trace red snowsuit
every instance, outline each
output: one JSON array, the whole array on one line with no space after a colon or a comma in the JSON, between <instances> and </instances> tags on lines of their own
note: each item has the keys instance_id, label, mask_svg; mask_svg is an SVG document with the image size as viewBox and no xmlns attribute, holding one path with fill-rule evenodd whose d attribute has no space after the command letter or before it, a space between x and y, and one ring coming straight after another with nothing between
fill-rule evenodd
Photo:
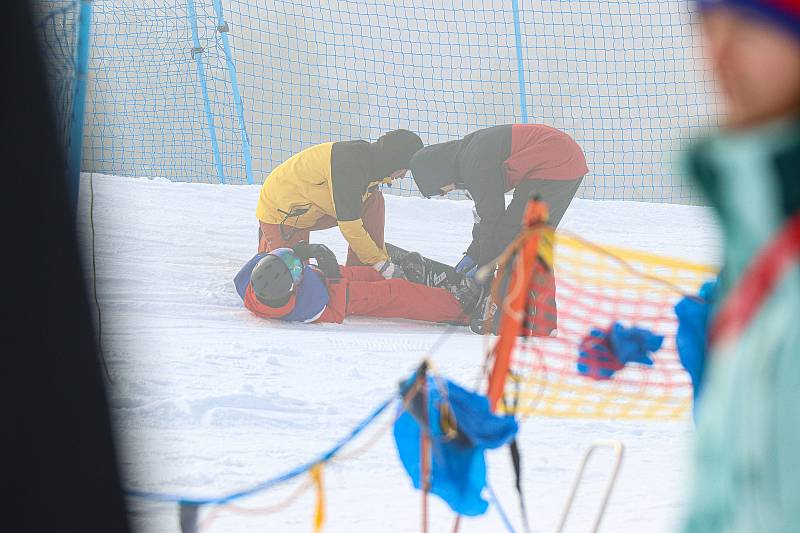
<instances>
[{"instance_id":1,"label":"red snowsuit","mask_svg":"<svg viewBox=\"0 0 800 533\"><path fill-rule=\"evenodd\" d=\"M464 313L456 299L445 289L429 287L402 279L385 279L371 267L357 266L341 267L342 280L329 280L330 300L326 311L319 321L342 322L345 316L368 316L390 318L403 318L435 322L455 322L467 324L469 319Z\"/></svg>"},{"instance_id":2,"label":"red snowsuit","mask_svg":"<svg viewBox=\"0 0 800 533\"><path fill-rule=\"evenodd\" d=\"M469 323L469 317L465 315L456 299L446 290L413 283L404 279L385 279L371 267L359 266L341 266L341 279L325 280L328 293L328 301L320 315L312 318L311 322L329 322L340 323L348 316L365 316L389 318L401 318L434 322L443 322L465 324ZM255 314L264 318L285 318L294 308L296 300L293 296L286 305L280 308L272 308L261 303L255 296L251 287L247 288L244 300L245 306Z\"/></svg>"}]
</instances>

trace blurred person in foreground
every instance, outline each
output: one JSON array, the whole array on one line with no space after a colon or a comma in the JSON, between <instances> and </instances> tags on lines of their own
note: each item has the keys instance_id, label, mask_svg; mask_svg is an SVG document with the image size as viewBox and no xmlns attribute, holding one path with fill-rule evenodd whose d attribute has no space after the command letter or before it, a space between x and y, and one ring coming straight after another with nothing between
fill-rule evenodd
<instances>
[{"instance_id":1,"label":"blurred person in foreground","mask_svg":"<svg viewBox=\"0 0 800 533\"><path fill-rule=\"evenodd\" d=\"M704 391L698 398L694 481L682 532L754 532L785 533L800 531L800 329L800 272L797 254L800 238L800 2L785 0L698 0L706 48L725 106L722 130L696 144L687 155L688 169L718 216L724 235L723 275L715 290L711 319L700 350L701 358L687 365L696 387Z\"/></svg>"}]
</instances>

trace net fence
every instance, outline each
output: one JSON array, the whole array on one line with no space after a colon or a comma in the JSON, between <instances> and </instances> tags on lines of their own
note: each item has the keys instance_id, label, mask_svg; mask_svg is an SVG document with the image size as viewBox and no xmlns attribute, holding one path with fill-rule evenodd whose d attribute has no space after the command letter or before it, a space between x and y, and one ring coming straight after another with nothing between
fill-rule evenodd
<instances>
[{"instance_id":1,"label":"net fence","mask_svg":"<svg viewBox=\"0 0 800 533\"><path fill-rule=\"evenodd\" d=\"M332 140L373 139L394 127L415 130L427 144L458 138L481 127L520 122L544 123L567 131L585 149L590 170L578 195L595 199L628 199L690 203L699 202L698 193L681 179L674 164L677 151L706 124L714 123L716 94L704 72L688 1L678 0L613 1L471 0L444 6L418 0L265 0L254 2L230 0L95 0L88 116L83 168L126 176L160 176L171 180L261 184L274 166L307 146ZM388 192L416 195L411 179L402 179Z\"/></svg>"},{"instance_id":2,"label":"net fence","mask_svg":"<svg viewBox=\"0 0 800 533\"><path fill-rule=\"evenodd\" d=\"M541 336L518 337L511 353L509 377L505 384L505 398L513 398L521 416L543 416L567 418L631 420L676 420L685 417L692 404L692 384L678 357L675 341L677 322L674 306L685 294L696 294L702 283L717 275L713 267L626 249L600 247L573 236L557 234L554 254L555 306L543 308L541 299L532 299L527 311L529 324L541 323L542 312L557 317L557 331L548 336L549 327L539 331ZM605 332L616 322L627 328L637 327L664 337L662 347L652 354L653 365L630 363L622 367L613 363L599 363L601 370L616 370L603 377L603 371L579 372L580 353L598 356L590 333L593 329ZM550 285L546 278L534 278L532 294L548 293Z\"/></svg>"}]
</instances>

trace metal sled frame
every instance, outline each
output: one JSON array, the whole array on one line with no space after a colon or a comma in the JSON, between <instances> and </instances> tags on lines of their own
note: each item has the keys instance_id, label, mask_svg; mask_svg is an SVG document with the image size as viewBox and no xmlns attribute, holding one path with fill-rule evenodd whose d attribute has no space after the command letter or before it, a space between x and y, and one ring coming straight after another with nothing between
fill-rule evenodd
<instances>
[{"instance_id":1,"label":"metal sled frame","mask_svg":"<svg viewBox=\"0 0 800 533\"><path fill-rule=\"evenodd\" d=\"M583 478L587 463L594 452L598 449L607 447L613 449L615 453L613 469L610 474L602 498L601 503L593 522L592 527L588 531L595 533L598 531L607 506L608 501L616 481L623 458L624 445L619 440L597 440L585 451L577 470L576 475L573 481L568 499L561 515L561 518L556 530L557 533L562 533L571 511L577 491Z\"/></svg>"}]
</instances>

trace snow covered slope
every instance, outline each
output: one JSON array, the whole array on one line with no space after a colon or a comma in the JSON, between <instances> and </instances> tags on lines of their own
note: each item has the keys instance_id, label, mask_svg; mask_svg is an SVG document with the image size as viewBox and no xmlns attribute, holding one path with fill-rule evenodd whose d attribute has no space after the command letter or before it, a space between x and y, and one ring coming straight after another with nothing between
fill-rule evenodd
<instances>
[{"instance_id":1,"label":"snow covered slope","mask_svg":"<svg viewBox=\"0 0 800 533\"><path fill-rule=\"evenodd\" d=\"M344 435L350 427L395 390L397 381L409 373L445 330L441 326L398 320L348 319L344 325L288 324L257 319L243 308L230 280L257 248L257 225L254 213L259 187L177 183L95 175L93 179L98 295L101 304L104 347L114 381L108 390L122 453L125 483L131 488L206 497L244 488L310 459ZM528 507L534 531L553 531L581 452L596 438L618 438L627 445L625 461L604 522L604 532L670 531L684 505L691 424L641 424L531 419L523 426L521 437ZM398 462L389 433L358 459L327 466L325 475L328 516L326 532L414 532L419 530L419 494L413 491ZM699 261L714 262L718 252L716 225L705 208L644 203L575 200L562 225L600 243L622 245ZM456 263L469 241L472 203L387 196L387 240L448 263ZM222 511L209 526L208 531L310 531L314 497L310 491L279 513L260 515ZM474 384L482 357L481 338L456 327L433 357L437 370L468 385ZM568 531L584 531L597 503L611 455L597 455ZM143 532L178 532L175 506L131 501L134 524ZM490 455L490 480L516 527L519 523L509 458L505 450ZM90 270L89 175L83 175L79 227ZM463 533L503 531L503 526L494 510L483 517L462 522ZM297 488L298 482L241 502L242 507L262 507L279 502ZM453 518L444 505L433 499L431 532L449 531ZM336 229L313 235L343 258L346 245ZM367 432L367 439L388 422L386 418Z\"/></svg>"}]
</instances>

